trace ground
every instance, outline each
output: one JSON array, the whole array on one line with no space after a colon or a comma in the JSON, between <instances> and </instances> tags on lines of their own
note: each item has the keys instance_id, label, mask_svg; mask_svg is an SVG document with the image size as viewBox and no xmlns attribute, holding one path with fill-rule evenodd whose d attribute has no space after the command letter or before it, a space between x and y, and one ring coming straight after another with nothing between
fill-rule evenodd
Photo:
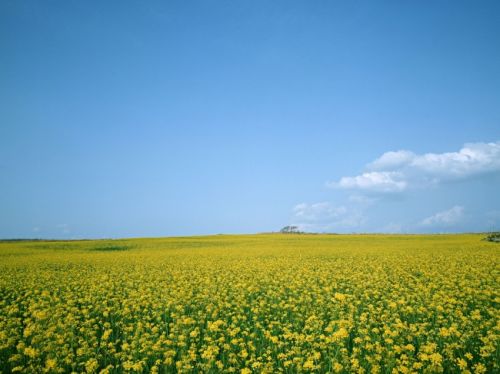
<instances>
[{"instance_id":1,"label":"ground","mask_svg":"<svg viewBox=\"0 0 500 374\"><path fill-rule=\"evenodd\" d=\"M500 244L483 241L480 235L304 235L267 234L259 235L191 237L100 241L47 242L0 242L0 368L5 372L290 372L499 372L499 257Z\"/></svg>"}]
</instances>

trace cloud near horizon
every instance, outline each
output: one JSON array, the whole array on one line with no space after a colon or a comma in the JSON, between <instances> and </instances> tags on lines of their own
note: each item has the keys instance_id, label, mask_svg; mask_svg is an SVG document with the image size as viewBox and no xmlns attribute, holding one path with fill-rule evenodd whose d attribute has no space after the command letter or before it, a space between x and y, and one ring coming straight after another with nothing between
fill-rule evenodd
<instances>
[{"instance_id":1,"label":"cloud near horizon","mask_svg":"<svg viewBox=\"0 0 500 374\"><path fill-rule=\"evenodd\" d=\"M476 178L483 175L500 172L500 141L488 143L467 143L457 152L416 154L407 150L389 151L367 165L368 171L359 175L342 177L338 182L327 182L328 187L379 193L399 193L411 188L426 186L448 181L460 180Z\"/></svg>"},{"instance_id":2,"label":"cloud near horizon","mask_svg":"<svg viewBox=\"0 0 500 374\"><path fill-rule=\"evenodd\" d=\"M426 226L451 226L458 223L463 219L464 215L464 206L455 206L450 209L443 211L437 213L433 215L428 217L421 221L421 225Z\"/></svg>"},{"instance_id":3,"label":"cloud near horizon","mask_svg":"<svg viewBox=\"0 0 500 374\"><path fill-rule=\"evenodd\" d=\"M361 212L357 210L348 208L342 205L340 206L336 206L329 202L321 202L312 204L304 203L297 204L293 209L293 225L298 226L300 230L307 231L327 231L341 229L358 227L363 223L365 218Z\"/></svg>"},{"instance_id":4,"label":"cloud near horizon","mask_svg":"<svg viewBox=\"0 0 500 374\"><path fill-rule=\"evenodd\" d=\"M449 183L457 181L468 181L477 180L489 175L500 175L500 141L467 143L456 152L430 153L418 154L409 150L389 151L367 164L364 172L354 176L343 176L339 180L327 183L327 187L349 191L346 199L341 201L341 195L333 199L337 202L303 203L294 206L291 221L304 231L371 232L436 232L453 228L464 228L466 224L473 230L481 230L499 225L500 216L491 212L500 211L494 201L489 205L490 213L479 212L485 208L476 209L484 197L482 192L491 191L491 184L477 185ZM437 196L450 192L453 199L446 206L442 198ZM419 208L430 204L438 208L433 213ZM473 208L466 217L464 206ZM420 193L404 194L411 190L420 190ZM410 214L408 209L416 209L414 215ZM440 186L441 192L434 188L429 188ZM494 184L498 179L492 179Z\"/></svg>"}]
</instances>

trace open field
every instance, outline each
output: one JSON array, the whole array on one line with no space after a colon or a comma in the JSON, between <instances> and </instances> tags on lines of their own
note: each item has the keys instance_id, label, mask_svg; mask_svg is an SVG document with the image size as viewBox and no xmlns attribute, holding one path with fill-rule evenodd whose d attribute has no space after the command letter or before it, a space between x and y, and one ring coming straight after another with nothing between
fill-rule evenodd
<instances>
[{"instance_id":1,"label":"open field","mask_svg":"<svg viewBox=\"0 0 500 374\"><path fill-rule=\"evenodd\" d=\"M0 366L3 372L239 372L402 372L499 372L500 244L481 241L481 235L388 236L380 235L286 235L259 235L65 242L0 242Z\"/></svg>"}]
</instances>

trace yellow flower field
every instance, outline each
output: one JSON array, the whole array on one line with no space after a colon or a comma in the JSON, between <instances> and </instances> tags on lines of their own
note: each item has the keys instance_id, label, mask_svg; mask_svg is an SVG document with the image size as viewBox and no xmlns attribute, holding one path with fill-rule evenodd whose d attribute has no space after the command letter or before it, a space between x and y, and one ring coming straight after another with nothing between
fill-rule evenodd
<instances>
[{"instance_id":1,"label":"yellow flower field","mask_svg":"<svg viewBox=\"0 0 500 374\"><path fill-rule=\"evenodd\" d=\"M0 367L2 372L39 373L200 372L269 373L322 372L389 373L448 372L494 373L500 371L499 274L500 244L481 241L481 235L269 235L259 235L64 242L0 242Z\"/></svg>"}]
</instances>

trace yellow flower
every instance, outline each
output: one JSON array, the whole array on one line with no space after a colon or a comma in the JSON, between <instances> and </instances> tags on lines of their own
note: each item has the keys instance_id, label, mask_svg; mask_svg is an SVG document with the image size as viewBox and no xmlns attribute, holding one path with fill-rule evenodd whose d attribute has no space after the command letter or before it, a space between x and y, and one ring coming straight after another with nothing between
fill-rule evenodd
<instances>
[{"instance_id":1,"label":"yellow flower","mask_svg":"<svg viewBox=\"0 0 500 374\"><path fill-rule=\"evenodd\" d=\"M315 366L313 361L312 360L308 360L303 364L303 368L307 370L311 370L314 369Z\"/></svg>"},{"instance_id":2,"label":"yellow flower","mask_svg":"<svg viewBox=\"0 0 500 374\"><path fill-rule=\"evenodd\" d=\"M24 354L29 357L32 358L33 358L37 357L38 353L37 350L32 347L28 347L24 348Z\"/></svg>"},{"instance_id":3,"label":"yellow flower","mask_svg":"<svg viewBox=\"0 0 500 374\"><path fill-rule=\"evenodd\" d=\"M466 362L463 358L459 358L458 360L457 358L457 363L459 367L461 370L465 370L467 367L467 360Z\"/></svg>"},{"instance_id":4,"label":"yellow flower","mask_svg":"<svg viewBox=\"0 0 500 374\"><path fill-rule=\"evenodd\" d=\"M340 363L336 362L333 365L333 371L337 373L341 372L343 370L343 366Z\"/></svg>"},{"instance_id":5,"label":"yellow flower","mask_svg":"<svg viewBox=\"0 0 500 374\"><path fill-rule=\"evenodd\" d=\"M339 301L345 301L346 299L346 295L341 293L336 292L334 295L334 298Z\"/></svg>"},{"instance_id":6,"label":"yellow flower","mask_svg":"<svg viewBox=\"0 0 500 374\"><path fill-rule=\"evenodd\" d=\"M47 370L51 370L56 368L57 366L57 360L53 359L47 359L46 362L45 369Z\"/></svg>"},{"instance_id":7,"label":"yellow flower","mask_svg":"<svg viewBox=\"0 0 500 374\"><path fill-rule=\"evenodd\" d=\"M434 353L430 355L430 359L433 365L440 365L442 363L443 359L441 354L437 353Z\"/></svg>"},{"instance_id":8,"label":"yellow flower","mask_svg":"<svg viewBox=\"0 0 500 374\"><path fill-rule=\"evenodd\" d=\"M107 329L109 330L105 330L102 336L102 340L106 341L106 339L107 341L110 335L111 335L112 331L111 329Z\"/></svg>"},{"instance_id":9,"label":"yellow flower","mask_svg":"<svg viewBox=\"0 0 500 374\"><path fill-rule=\"evenodd\" d=\"M481 374L486 373L487 369L486 368L482 363L479 363L474 366L474 373L479 374Z\"/></svg>"},{"instance_id":10,"label":"yellow flower","mask_svg":"<svg viewBox=\"0 0 500 374\"><path fill-rule=\"evenodd\" d=\"M94 373L98 367L98 363L96 359L94 358L90 358L85 364L85 369L87 373Z\"/></svg>"},{"instance_id":11,"label":"yellow flower","mask_svg":"<svg viewBox=\"0 0 500 374\"><path fill-rule=\"evenodd\" d=\"M340 328L340 329L336 331L333 335L334 338L339 340L345 338L349 336L349 334L345 328Z\"/></svg>"}]
</instances>

